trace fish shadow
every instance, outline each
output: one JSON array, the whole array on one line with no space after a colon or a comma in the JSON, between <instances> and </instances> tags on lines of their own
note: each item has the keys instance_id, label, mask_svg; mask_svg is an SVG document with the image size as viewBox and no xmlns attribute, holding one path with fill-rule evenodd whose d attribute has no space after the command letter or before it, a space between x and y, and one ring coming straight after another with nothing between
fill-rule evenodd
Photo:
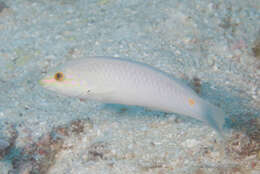
<instances>
[{"instance_id":1,"label":"fish shadow","mask_svg":"<svg viewBox=\"0 0 260 174\"><path fill-rule=\"evenodd\" d=\"M210 83L203 83L202 86L202 93L199 95L206 100L222 109L226 113L228 117L226 121L225 127L228 129L232 129L236 132L239 132L245 134L249 137L252 137L252 133L256 131L260 133L260 122L258 125L256 119L260 119L260 108L256 108L253 106L253 102L252 98L243 91L237 88L233 88L229 90L222 86L216 86ZM259 139L260 141L260 136Z\"/></svg>"},{"instance_id":2,"label":"fish shadow","mask_svg":"<svg viewBox=\"0 0 260 174\"><path fill-rule=\"evenodd\" d=\"M241 132L248 135L250 138L252 129L260 131L260 125L251 123L260 116L260 109L254 107L249 104L252 103L252 99L242 91L234 88L230 90L230 91L221 86L216 86L213 84L207 82L202 84L199 95L202 98L222 109L227 115L228 119L226 120L225 127L230 130L231 129L235 130L235 132ZM127 116L134 117L142 112L144 116L162 118L166 118L171 116L173 114L153 110L142 107L136 106L130 106L118 104L103 104L101 109L109 110L117 114L122 117ZM175 114L179 119L186 121L190 121L194 123L200 122L192 118L183 115Z\"/></svg>"}]
</instances>

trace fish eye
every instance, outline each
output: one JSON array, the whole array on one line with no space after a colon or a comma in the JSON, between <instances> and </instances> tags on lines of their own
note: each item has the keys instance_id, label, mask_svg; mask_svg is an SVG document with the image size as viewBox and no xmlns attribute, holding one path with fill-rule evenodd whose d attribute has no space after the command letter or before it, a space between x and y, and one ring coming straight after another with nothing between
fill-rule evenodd
<instances>
[{"instance_id":1,"label":"fish eye","mask_svg":"<svg viewBox=\"0 0 260 174\"><path fill-rule=\"evenodd\" d=\"M64 74L61 72L57 72L54 76L55 80L59 81L63 81L64 79Z\"/></svg>"}]
</instances>

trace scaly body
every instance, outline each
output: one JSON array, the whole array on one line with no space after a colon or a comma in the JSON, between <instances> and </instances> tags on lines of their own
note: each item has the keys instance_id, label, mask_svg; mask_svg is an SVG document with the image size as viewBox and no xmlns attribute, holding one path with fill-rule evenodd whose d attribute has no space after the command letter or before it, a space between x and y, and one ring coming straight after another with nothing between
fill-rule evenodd
<instances>
[{"instance_id":1,"label":"scaly body","mask_svg":"<svg viewBox=\"0 0 260 174\"><path fill-rule=\"evenodd\" d=\"M192 117L206 122L221 134L223 126L225 122L225 115L221 110L200 98L193 90L180 81L157 69L145 64L117 58L101 57L92 57L88 58L71 61L61 66L56 69L41 81L42 85L51 90L70 96L93 99L107 103L115 103L129 105L134 105L146 107L167 112L172 112ZM58 75L62 76L62 80L57 78Z\"/></svg>"}]
</instances>

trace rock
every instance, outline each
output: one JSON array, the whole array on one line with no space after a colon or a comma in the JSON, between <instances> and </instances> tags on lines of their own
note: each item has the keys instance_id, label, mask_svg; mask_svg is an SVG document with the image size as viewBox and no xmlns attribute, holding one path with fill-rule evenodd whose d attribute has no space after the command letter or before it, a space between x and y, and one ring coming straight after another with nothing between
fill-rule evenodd
<instances>
[{"instance_id":1,"label":"rock","mask_svg":"<svg viewBox=\"0 0 260 174\"><path fill-rule=\"evenodd\" d=\"M10 143L4 140L5 139L0 139L0 151L5 150L10 144Z\"/></svg>"},{"instance_id":2,"label":"rock","mask_svg":"<svg viewBox=\"0 0 260 174\"><path fill-rule=\"evenodd\" d=\"M0 2L0 14L4 9L9 8L4 2Z\"/></svg>"}]
</instances>

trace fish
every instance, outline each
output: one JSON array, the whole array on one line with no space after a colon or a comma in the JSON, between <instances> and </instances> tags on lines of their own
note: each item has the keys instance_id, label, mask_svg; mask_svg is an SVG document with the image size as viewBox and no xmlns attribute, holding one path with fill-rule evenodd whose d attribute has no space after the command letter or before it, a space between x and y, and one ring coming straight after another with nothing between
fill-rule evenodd
<instances>
[{"instance_id":1,"label":"fish","mask_svg":"<svg viewBox=\"0 0 260 174\"><path fill-rule=\"evenodd\" d=\"M40 84L47 89L55 92L58 94L79 98L84 100L89 99L107 103L139 106L169 113L175 113L197 119L207 124L211 127L222 137L224 137L224 128L227 115L220 109L202 98L181 80L159 69L147 64L127 59L111 57L87 57L69 61L55 68L40 80Z\"/></svg>"}]
</instances>

